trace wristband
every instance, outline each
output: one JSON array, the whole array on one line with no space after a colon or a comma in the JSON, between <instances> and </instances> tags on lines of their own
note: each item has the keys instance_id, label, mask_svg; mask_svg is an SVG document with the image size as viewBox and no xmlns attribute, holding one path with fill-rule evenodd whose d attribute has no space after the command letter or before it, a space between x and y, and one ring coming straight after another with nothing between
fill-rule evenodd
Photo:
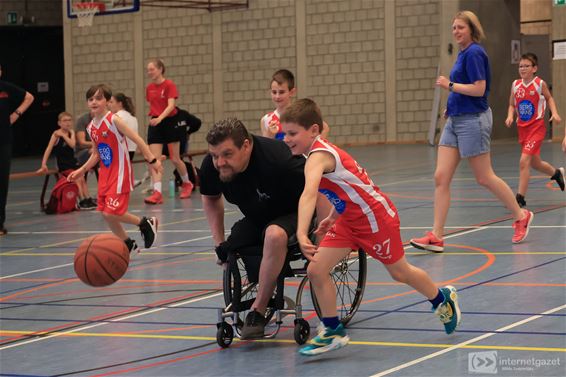
<instances>
[{"instance_id":1,"label":"wristband","mask_svg":"<svg viewBox=\"0 0 566 377\"><path fill-rule=\"evenodd\" d=\"M14 112L15 113L20 117L22 116L22 112L20 112L20 111L16 109Z\"/></svg>"},{"instance_id":2,"label":"wristband","mask_svg":"<svg viewBox=\"0 0 566 377\"><path fill-rule=\"evenodd\" d=\"M149 164L153 164L157 162L157 158L152 159L154 160L148 161Z\"/></svg>"},{"instance_id":3,"label":"wristband","mask_svg":"<svg viewBox=\"0 0 566 377\"><path fill-rule=\"evenodd\" d=\"M454 82L450 82L448 88L450 92L453 92L454 88Z\"/></svg>"}]
</instances>

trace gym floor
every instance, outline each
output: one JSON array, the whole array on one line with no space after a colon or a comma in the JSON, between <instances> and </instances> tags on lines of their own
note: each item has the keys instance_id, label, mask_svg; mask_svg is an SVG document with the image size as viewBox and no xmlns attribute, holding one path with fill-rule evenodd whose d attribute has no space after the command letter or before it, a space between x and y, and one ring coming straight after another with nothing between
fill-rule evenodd
<instances>
[{"instance_id":1,"label":"gym floor","mask_svg":"<svg viewBox=\"0 0 566 377\"><path fill-rule=\"evenodd\" d=\"M466 162L461 163L452 184L452 206L448 217L445 253L434 254L405 247L409 262L428 271L438 284L458 287L463 320L457 332L447 336L424 298L406 286L394 282L377 260L368 260L368 277L362 304L349 326L350 346L318 357L300 357L293 336L293 317L285 317L282 329L273 340L235 341L227 350L216 344L217 309L223 307L221 270L215 263L212 241L198 192L186 200L167 198L162 206L145 206L139 187L132 195L129 208L134 214L158 216L160 224L156 246L133 256L126 275L113 285L102 288L89 287L76 278L73 268L73 254L80 242L93 234L110 232L97 212L76 212L60 215L45 215L38 210L42 177L11 181L7 210L8 235L0 239L0 376L262 376L266 375L305 376L466 376L480 373L507 376L566 376L566 227L565 194L538 172L533 171L526 200L535 217L527 241L516 245L511 243L512 229L509 213L488 191L477 185ZM393 199L400 213L403 241L422 234L432 226L435 149L424 145L383 145L346 149L366 168L378 186ZM515 190L518 184L519 145L512 143L493 144L492 158L495 171ZM547 143L542 148L543 159L561 167L566 161L558 143ZM314 335L318 321L308 292L303 297L304 314ZM12 172L34 171L39 167L39 159L15 159ZM226 205L226 229L241 216L236 208ZM298 279L287 279L285 294L293 298ZM142 177L145 166L136 165L136 177ZM133 226L127 229L140 242L140 234ZM95 193L95 179L89 179L89 185ZM170 176L170 164L166 163L166 177Z\"/></svg>"}]
</instances>

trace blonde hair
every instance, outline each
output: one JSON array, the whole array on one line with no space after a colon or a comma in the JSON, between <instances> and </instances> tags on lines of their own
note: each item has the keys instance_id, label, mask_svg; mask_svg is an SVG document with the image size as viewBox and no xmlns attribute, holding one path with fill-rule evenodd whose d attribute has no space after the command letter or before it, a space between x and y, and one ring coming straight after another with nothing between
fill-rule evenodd
<instances>
[{"instance_id":1,"label":"blonde hair","mask_svg":"<svg viewBox=\"0 0 566 377\"><path fill-rule=\"evenodd\" d=\"M471 31L471 36L473 41L477 43L481 42L482 40L486 39L486 37L480 22L477 16L473 12L468 10L464 10L459 12L455 15L453 20L458 19L462 20L467 23Z\"/></svg>"},{"instance_id":2,"label":"blonde hair","mask_svg":"<svg viewBox=\"0 0 566 377\"><path fill-rule=\"evenodd\" d=\"M59 121L64 117L70 117L71 119L73 118L72 114L71 114L68 112L63 112L59 113L58 117L58 121Z\"/></svg>"}]
</instances>

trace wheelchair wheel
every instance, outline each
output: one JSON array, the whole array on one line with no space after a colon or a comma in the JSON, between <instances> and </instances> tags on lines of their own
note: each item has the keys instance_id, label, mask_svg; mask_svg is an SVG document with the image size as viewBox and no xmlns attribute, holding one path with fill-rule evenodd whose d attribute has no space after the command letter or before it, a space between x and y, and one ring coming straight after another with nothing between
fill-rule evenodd
<instances>
[{"instance_id":1,"label":"wheelchair wheel","mask_svg":"<svg viewBox=\"0 0 566 377\"><path fill-rule=\"evenodd\" d=\"M361 249L357 251L353 251L345 258L337 264L331 272L331 276L336 288L338 316L343 325L346 326L356 313L361 303L365 287L367 271L367 258L365 252ZM314 307L319 318L322 318L321 311L313 290L311 288L311 294Z\"/></svg>"},{"instance_id":2,"label":"wheelchair wheel","mask_svg":"<svg viewBox=\"0 0 566 377\"><path fill-rule=\"evenodd\" d=\"M249 309L254 300L257 295L257 283L251 282L249 281L243 260L236 255L230 254L228 258L228 265L223 275L223 292L226 309L231 311L242 312Z\"/></svg>"},{"instance_id":3,"label":"wheelchair wheel","mask_svg":"<svg viewBox=\"0 0 566 377\"><path fill-rule=\"evenodd\" d=\"M216 337L217 343L220 347L225 348L229 347L233 341L234 335L234 331L232 327L228 323L223 321L217 324L217 332Z\"/></svg>"},{"instance_id":4,"label":"wheelchair wheel","mask_svg":"<svg viewBox=\"0 0 566 377\"><path fill-rule=\"evenodd\" d=\"M299 319L295 319L294 336L294 338L297 344L301 345L305 344L308 339L309 339L310 333L310 325L305 319L301 318Z\"/></svg>"}]
</instances>

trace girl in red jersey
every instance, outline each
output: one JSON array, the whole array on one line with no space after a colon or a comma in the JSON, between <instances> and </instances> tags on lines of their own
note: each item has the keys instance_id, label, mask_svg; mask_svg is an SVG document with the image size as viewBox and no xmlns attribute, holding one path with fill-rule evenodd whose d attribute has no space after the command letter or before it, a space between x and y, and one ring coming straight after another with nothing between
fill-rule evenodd
<instances>
[{"instance_id":1,"label":"girl in red jersey","mask_svg":"<svg viewBox=\"0 0 566 377\"><path fill-rule=\"evenodd\" d=\"M122 223L138 225L146 248L150 248L156 238L158 223L157 218L140 217L127 212L130 193L133 189L133 172L129 157L126 136L135 142L148 163L152 173L161 173L161 164L143 140L127 126L124 120L108 111L108 102L112 95L110 89L104 85L94 85L86 93L87 102L93 118L87 127L87 131L95 146L95 151L83 166L69 174L67 178L70 182L80 178L100 161L99 168L98 193L98 205L97 210L101 212L111 231L126 243L130 252L134 250L139 251L136 242L129 237L123 228Z\"/></svg>"},{"instance_id":2,"label":"girl in red jersey","mask_svg":"<svg viewBox=\"0 0 566 377\"><path fill-rule=\"evenodd\" d=\"M180 156L180 141L182 137L187 138L184 130L180 135L179 130L176 126L177 122L177 114L176 101L178 94L176 85L171 80L164 78L165 68L163 61L159 59L152 59L148 62L147 69L147 73L152 82L146 87L146 99L150 106L149 114L151 118L149 123L148 134L148 143L152 153L156 156L161 156L163 145L167 144L169 152L169 158L179 173L183 182L181 188L180 199L190 198L193 189L193 185L190 181L186 167ZM159 204L163 203L162 187L162 177L161 172L152 174L153 190L153 194L143 200L148 204Z\"/></svg>"},{"instance_id":3,"label":"girl in red jersey","mask_svg":"<svg viewBox=\"0 0 566 377\"><path fill-rule=\"evenodd\" d=\"M349 338L337 315L335 286L329 273L333 267L353 250L361 249L383 264L393 279L409 285L425 296L431 302L433 310L439 317L449 335L459 324L461 317L455 287L449 286L438 289L425 271L408 263L405 257L400 234L400 223L397 211L393 204L372 181L365 170L347 153L320 137L322 118L318 105L309 99L301 99L289 107L282 116L281 121L285 135L284 140L294 154L308 154L305 169L305 187L299 202L297 236L302 252L310 262L307 272L322 312L324 329L305 347L298 351L303 355L315 355L343 347L348 343ZM325 235L318 247L312 244L308 236L308 228L314 213L318 192L323 193L334 206L329 216L321 221L315 233Z\"/></svg>"},{"instance_id":4,"label":"girl in red jersey","mask_svg":"<svg viewBox=\"0 0 566 377\"><path fill-rule=\"evenodd\" d=\"M520 173L518 193L516 195L516 200L521 207L526 206L525 196L528 188L531 167L549 176L551 180L555 180L563 192L565 188L564 177L564 168L556 168L547 162L542 160L540 156L540 148L546 134L544 118L547 102L551 112L550 122L561 123L555 102L545 82L539 77L535 75L538 69L538 57L532 53L522 54L519 64L519 73L521 78L513 82L509 101L508 114L505 125L510 128L513 123L514 115L517 114L517 126L519 142L522 146L522 151L520 159Z\"/></svg>"}]
</instances>

